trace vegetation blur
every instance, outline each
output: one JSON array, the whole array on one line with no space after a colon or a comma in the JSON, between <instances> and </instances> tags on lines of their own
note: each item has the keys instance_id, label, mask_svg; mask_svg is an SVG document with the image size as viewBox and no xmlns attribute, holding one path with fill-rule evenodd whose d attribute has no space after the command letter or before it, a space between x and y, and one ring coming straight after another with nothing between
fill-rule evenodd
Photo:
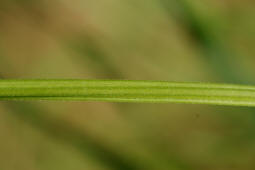
<instances>
[{"instance_id":1,"label":"vegetation blur","mask_svg":"<svg viewBox=\"0 0 255 170\"><path fill-rule=\"evenodd\" d=\"M53 0L0 0L0 78L8 79L117 79L174 81L255 84L255 3L251 0L129 0L85 0L81 1ZM113 170L142 170L251 170L255 169L255 109L242 107L171 104L145 104L90 102L71 102L36 101L32 102L0 102L0 170L71 170Z\"/></svg>"}]
</instances>

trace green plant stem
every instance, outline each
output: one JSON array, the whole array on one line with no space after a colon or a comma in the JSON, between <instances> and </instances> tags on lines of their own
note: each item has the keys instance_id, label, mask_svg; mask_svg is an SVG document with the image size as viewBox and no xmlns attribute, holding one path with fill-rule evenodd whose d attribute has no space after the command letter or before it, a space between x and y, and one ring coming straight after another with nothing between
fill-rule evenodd
<instances>
[{"instance_id":1,"label":"green plant stem","mask_svg":"<svg viewBox=\"0 0 255 170\"><path fill-rule=\"evenodd\" d=\"M167 82L145 81L110 80L0 80L0 100L64 100L97 101L122 102L143 102L162 103L167 102L182 103L205 104L227 105L246 106L255 106L255 86L234 85L222 84L196 83L185 83Z\"/></svg>"}]
</instances>

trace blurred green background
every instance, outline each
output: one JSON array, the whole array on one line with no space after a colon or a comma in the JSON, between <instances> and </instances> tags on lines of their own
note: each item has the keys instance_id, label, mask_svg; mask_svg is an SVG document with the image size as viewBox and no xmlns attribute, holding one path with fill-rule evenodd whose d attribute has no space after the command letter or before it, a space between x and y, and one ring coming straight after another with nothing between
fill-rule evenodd
<instances>
[{"instance_id":1,"label":"blurred green background","mask_svg":"<svg viewBox=\"0 0 255 170\"><path fill-rule=\"evenodd\" d=\"M75 1L61 0L0 0L0 77L6 79L50 78L73 79L116 79L153 80L255 84L255 9L255 2L251 0L99 0L79 0ZM255 170L255 109L242 107L233 107L173 104L142 104L87 102L55 102L42 101L38 102L0 102L0 170L82 170L86 169L93 170L143 170Z\"/></svg>"}]
</instances>

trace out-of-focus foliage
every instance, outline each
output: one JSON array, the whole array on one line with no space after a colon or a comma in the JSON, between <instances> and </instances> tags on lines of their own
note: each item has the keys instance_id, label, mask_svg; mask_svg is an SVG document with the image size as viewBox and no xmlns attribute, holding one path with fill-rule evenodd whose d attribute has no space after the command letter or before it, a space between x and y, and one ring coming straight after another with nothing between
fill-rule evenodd
<instances>
[{"instance_id":1,"label":"out-of-focus foliage","mask_svg":"<svg viewBox=\"0 0 255 170\"><path fill-rule=\"evenodd\" d=\"M61 0L0 0L0 78L45 78L120 79L186 81L221 82L250 84L254 82L255 66L255 20L254 2L250 0L194 0L96 0L73 1ZM18 170L89 169L93 170L116 169L170 169L183 170L187 169L228 170L254 169L255 143L254 127L255 122L254 109L213 106L162 104L125 104L90 102L0 102L0 170Z\"/></svg>"}]
</instances>

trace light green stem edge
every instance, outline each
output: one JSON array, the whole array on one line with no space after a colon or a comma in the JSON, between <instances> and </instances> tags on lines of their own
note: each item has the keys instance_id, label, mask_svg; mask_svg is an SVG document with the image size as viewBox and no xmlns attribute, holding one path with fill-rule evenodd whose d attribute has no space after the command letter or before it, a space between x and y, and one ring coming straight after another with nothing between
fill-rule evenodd
<instances>
[{"instance_id":1,"label":"light green stem edge","mask_svg":"<svg viewBox=\"0 0 255 170\"><path fill-rule=\"evenodd\" d=\"M0 100L52 100L75 101L97 101L120 102L133 102L142 103L146 102L151 103L180 103L203 104L225 105L246 106L255 106L255 86L236 85L224 84L198 83L171 82L157 81L146 81L112 80L0 80Z\"/></svg>"}]
</instances>

